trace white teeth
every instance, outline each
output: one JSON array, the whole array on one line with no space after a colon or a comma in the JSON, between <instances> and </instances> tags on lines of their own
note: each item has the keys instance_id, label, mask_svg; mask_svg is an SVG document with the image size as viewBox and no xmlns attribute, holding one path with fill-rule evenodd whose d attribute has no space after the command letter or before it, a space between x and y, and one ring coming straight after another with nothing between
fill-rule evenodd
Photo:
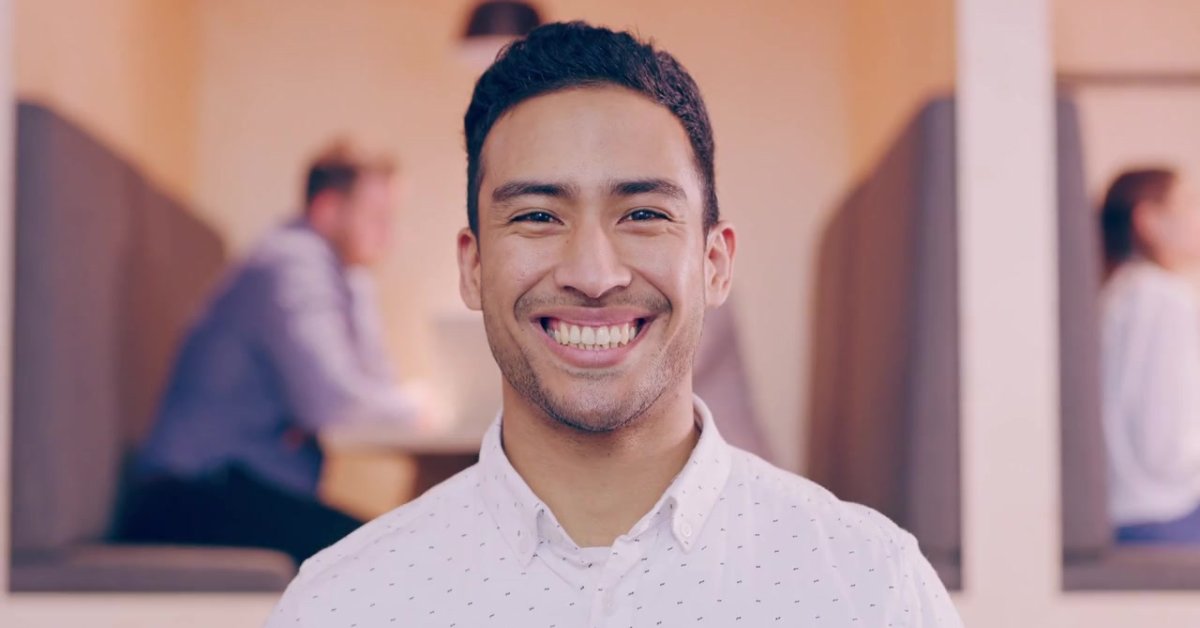
<instances>
[{"instance_id":1,"label":"white teeth","mask_svg":"<svg viewBox=\"0 0 1200 628\"><path fill-rule=\"evenodd\" d=\"M548 332L559 344L590 350L613 349L626 345L637 336L637 323L608 326L594 327L572 325L557 321L548 328Z\"/></svg>"}]
</instances>

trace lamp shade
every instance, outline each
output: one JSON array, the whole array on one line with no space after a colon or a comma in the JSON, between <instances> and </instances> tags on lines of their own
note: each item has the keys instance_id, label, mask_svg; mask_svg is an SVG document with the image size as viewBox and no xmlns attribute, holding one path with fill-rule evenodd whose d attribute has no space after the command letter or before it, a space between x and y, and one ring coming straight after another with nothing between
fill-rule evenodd
<instances>
[{"instance_id":1,"label":"lamp shade","mask_svg":"<svg viewBox=\"0 0 1200 628\"><path fill-rule=\"evenodd\" d=\"M507 37L522 37L541 24L541 19L537 9L531 4L524 2L495 0L482 2L475 7L469 18L465 34L465 38L502 36Z\"/></svg>"},{"instance_id":2,"label":"lamp shade","mask_svg":"<svg viewBox=\"0 0 1200 628\"><path fill-rule=\"evenodd\" d=\"M541 17L537 9L530 3L494 0L481 2L471 11L458 53L461 60L467 66L476 70L481 70L489 66L503 48L515 39L522 37L541 24Z\"/></svg>"}]
</instances>

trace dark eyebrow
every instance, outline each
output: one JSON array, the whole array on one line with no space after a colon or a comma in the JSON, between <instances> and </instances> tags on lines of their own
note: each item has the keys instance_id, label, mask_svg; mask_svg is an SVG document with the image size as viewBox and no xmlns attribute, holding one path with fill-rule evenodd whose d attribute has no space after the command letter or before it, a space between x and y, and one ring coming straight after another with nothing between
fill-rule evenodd
<instances>
[{"instance_id":1,"label":"dark eyebrow","mask_svg":"<svg viewBox=\"0 0 1200 628\"><path fill-rule=\"evenodd\" d=\"M620 181L613 182L610 186L610 194L614 196L631 196L643 194L659 194L681 201L688 199L683 188L669 179L647 179Z\"/></svg>"},{"instance_id":2,"label":"dark eyebrow","mask_svg":"<svg viewBox=\"0 0 1200 628\"><path fill-rule=\"evenodd\" d=\"M492 201L496 204L501 204L522 196L542 196L554 198L573 198L578 196L578 188L572 184L532 181L511 181L494 189L492 193Z\"/></svg>"}]
</instances>

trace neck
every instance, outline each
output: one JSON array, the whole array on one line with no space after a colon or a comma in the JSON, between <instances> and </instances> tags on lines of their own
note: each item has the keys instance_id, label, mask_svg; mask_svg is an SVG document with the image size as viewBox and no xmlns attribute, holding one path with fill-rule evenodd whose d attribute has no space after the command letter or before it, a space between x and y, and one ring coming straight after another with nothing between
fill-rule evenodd
<instances>
[{"instance_id":1,"label":"neck","mask_svg":"<svg viewBox=\"0 0 1200 628\"><path fill-rule=\"evenodd\" d=\"M502 440L509 461L537 496L547 505L570 536L581 547L610 546L616 538L629 531L655 504L686 463L698 439L690 384L665 393L631 425L609 433L586 433L559 423L522 398L505 383Z\"/></svg>"}]
</instances>

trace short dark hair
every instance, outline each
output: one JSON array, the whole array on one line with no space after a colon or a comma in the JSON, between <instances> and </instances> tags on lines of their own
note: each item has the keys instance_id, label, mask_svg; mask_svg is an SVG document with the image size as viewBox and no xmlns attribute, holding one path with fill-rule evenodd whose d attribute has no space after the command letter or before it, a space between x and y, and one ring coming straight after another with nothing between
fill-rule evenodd
<instances>
[{"instance_id":1,"label":"short dark hair","mask_svg":"<svg viewBox=\"0 0 1200 628\"><path fill-rule=\"evenodd\" d=\"M305 182L304 200L306 209L318 195L328 190L336 190L343 193L348 193L363 174L375 174L389 176L395 172L395 164L392 159L384 156L371 156L365 155L350 143L344 140L339 140L332 143L314 157L307 171Z\"/></svg>"},{"instance_id":2,"label":"short dark hair","mask_svg":"<svg viewBox=\"0 0 1200 628\"><path fill-rule=\"evenodd\" d=\"M467 174L467 210L470 229L478 234L478 201L483 169L481 153L487 136L495 122L509 109L530 98L569 88L608 85L624 87L639 93L668 109L681 123L690 140L696 165L704 190L704 225L706 230L718 221L719 213L714 180L714 142L710 120L697 84L673 56L630 34L575 21L543 25L505 48L477 82L464 121L468 157Z\"/></svg>"},{"instance_id":3,"label":"short dark hair","mask_svg":"<svg viewBox=\"0 0 1200 628\"><path fill-rule=\"evenodd\" d=\"M1145 202L1163 203L1178 178L1174 169L1166 167L1150 167L1124 171L1114 179L1106 193L1100 213L1101 230L1103 242L1105 268L1109 272L1133 256L1138 247L1133 215L1136 207Z\"/></svg>"}]
</instances>

